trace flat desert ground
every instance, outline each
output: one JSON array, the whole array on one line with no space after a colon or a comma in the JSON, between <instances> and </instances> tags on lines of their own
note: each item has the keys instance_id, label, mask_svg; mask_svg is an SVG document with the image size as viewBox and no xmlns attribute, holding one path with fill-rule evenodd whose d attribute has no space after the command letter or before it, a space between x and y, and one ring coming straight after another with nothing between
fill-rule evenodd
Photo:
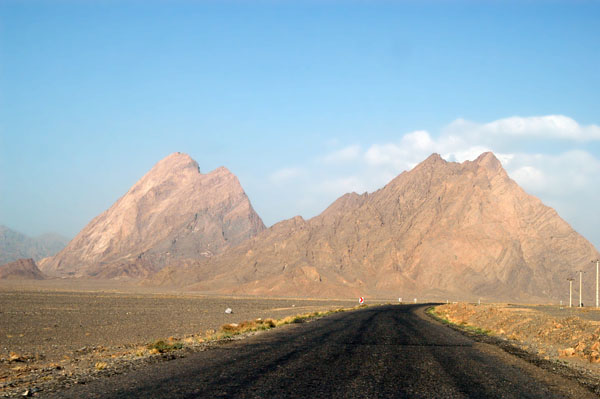
<instances>
[{"instance_id":1,"label":"flat desert ground","mask_svg":"<svg viewBox=\"0 0 600 399\"><path fill-rule=\"evenodd\" d=\"M8 358L12 352L50 361L55 361L72 356L83 348L96 347L109 347L145 344L156 340L195 334L202 334L211 329L215 330L224 324L259 318L277 318L316 311L328 310L357 305L357 300L264 299L256 298L224 297L169 293L90 291L67 291L66 287L30 286L17 287L4 284L0 287L0 358ZM232 315L224 313L227 308L233 309Z\"/></svg>"},{"instance_id":2,"label":"flat desert ground","mask_svg":"<svg viewBox=\"0 0 600 399\"><path fill-rule=\"evenodd\" d=\"M196 343L225 324L260 318L279 319L300 314L358 306L358 298L346 299L281 299L246 297L228 297L172 292L157 292L125 284L116 286L114 282L49 280L45 281L0 281L0 395L21 395L25 389L41 387L46 391L53 386L64 385L89 377L91 371L113 372L121 361L137 362L139 354L149 344L160 340ZM234 310L231 314L224 313L227 308ZM107 370L96 370L102 368L106 364Z\"/></svg>"}]
</instances>

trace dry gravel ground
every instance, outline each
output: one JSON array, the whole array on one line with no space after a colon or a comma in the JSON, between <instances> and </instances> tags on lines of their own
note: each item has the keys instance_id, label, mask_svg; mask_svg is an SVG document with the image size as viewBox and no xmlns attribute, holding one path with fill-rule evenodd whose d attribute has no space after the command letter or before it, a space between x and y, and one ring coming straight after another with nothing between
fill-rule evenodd
<instances>
[{"instance_id":1,"label":"dry gravel ground","mask_svg":"<svg viewBox=\"0 0 600 399\"><path fill-rule=\"evenodd\" d=\"M588 308L566 308L558 306L547 306L500 304L491 304L479 305L459 303L439 306L435 308L436 314L454 324L478 330L483 333L505 340L516 346L545 360L567 363L573 367L587 370L600 376L600 310Z\"/></svg>"},{"instance_id":2,"label":"dry gravel ground","mask_svg":"<svg viewBox=\"0 0 600 399\"><path fill-rule=\"evenodd\" d=\"M84 381L97 375L121 372L142 363L159 361L163 358L184 356L186 351L203 350L212 344L203 338L224 324L260 318L283 318L287 316L355 306L358 302L347 300L265 299L222 297L177 294L97 292L78 292L23 289L16 290L0 285L0 396L19 395L27 391L34 393L42 387L58 383L65 384ZM146 348L147 344L162 339L171 342L183 342L184 350L166 353L153 353ZM228 307L234 311L231 315L224 312Z\"/></svg>"}]
</instances>

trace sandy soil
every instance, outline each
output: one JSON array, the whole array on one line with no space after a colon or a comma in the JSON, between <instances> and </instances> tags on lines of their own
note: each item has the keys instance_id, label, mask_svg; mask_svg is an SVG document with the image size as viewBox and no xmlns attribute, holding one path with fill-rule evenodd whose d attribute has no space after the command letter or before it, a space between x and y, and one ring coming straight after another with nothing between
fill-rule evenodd
<instances>
[{"instance_id":1,"label":"sandy soil","mask_svg":"<svg viewBox=\"0 0 600 399\"><path fill-rule=\"evenodd\" d=\"M118 372L118 360L137 361L141 358L166 356L148 353L145 346L160 339L190 343L189 348L196 348L208 331L217 329L224 324L260 318L278 318L310 312L352 307L358 304L356 300L266 299L251 298L217 297L188 294L136 292L110 292L98 287L95 292L77 291L66 291L60 286L17 286L1 285L0 290L0 396L20 394L48 379L80 380L90 373L101 372L108 366L114 372ZM233 314L225 314L225 308L232 308Z\"/></svg>"}]
</instances>

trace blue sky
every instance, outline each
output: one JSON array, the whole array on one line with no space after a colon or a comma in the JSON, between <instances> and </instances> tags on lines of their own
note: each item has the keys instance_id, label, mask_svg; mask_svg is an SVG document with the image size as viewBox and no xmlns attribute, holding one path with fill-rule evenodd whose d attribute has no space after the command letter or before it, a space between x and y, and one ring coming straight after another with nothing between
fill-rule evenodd
<instances>
[{"instance_id":1,"label":"blue sky","mask_svg":"<svg viewBox=\"0 0 600 399\"><path fill-rule=\"evenodd\" d=\"M224 165L237 175L258 212L268 225L295 215L314 216L346 191L372 191L435 151L450 160L471 159L486 149L496 152L511 176L527 190L554 208L581 233L600 248L600 217L597 206L600 189L600 1L422 1L239 1L1 1L0 8L0 223L32 236L52 230L71 237L116 200L160 159L175 151L186 152L199 162L203 172Z\"/></svg>"}]
</instances>

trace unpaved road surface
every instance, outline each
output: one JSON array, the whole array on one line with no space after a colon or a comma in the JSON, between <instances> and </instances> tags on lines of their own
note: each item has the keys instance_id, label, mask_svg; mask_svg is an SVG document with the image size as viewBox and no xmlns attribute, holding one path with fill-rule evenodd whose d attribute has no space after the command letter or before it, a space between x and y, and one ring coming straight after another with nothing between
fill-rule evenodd
<instances>
[{"instance_id":1,"label":"unpaved road surface","mask_svg":"<svg viewBox=\"0 0 600 399\"><path fill-rule=\"evenodd\" d=\"M85 385L77 385L67 390L39 396L69 398L285 398L329 397L334 398L537 398L591 398L596 396L575 382L541 369L488 344L476 342L458 332L430 320L423 314L424 306L408 306L388 305L337 314L307 323L290 325L250 337L244 340L228 342L216 348L187 357L146 367L129 373L98 380Z\"/></svg>"}]
</instances>

